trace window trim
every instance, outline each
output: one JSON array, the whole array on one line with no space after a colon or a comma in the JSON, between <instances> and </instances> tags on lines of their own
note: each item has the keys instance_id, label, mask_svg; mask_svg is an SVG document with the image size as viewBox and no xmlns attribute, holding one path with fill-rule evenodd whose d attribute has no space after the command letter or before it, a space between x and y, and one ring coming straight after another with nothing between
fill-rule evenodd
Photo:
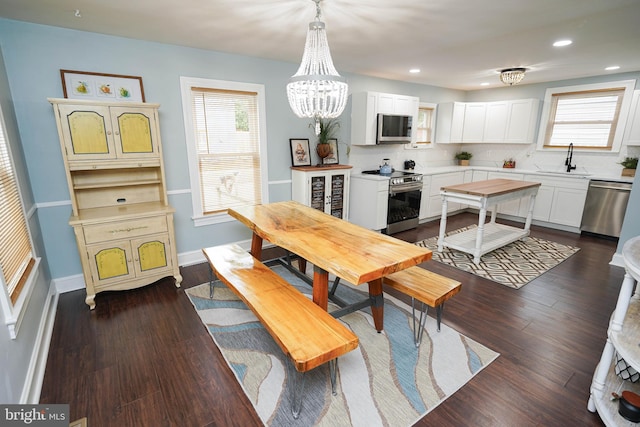
<instances>
[{"instance_id":1,"label":"window trim","mask_svg":"<svg viewBox=\"0 0 640 427\"><path fill-rule=\"evenodd\" d=\"M30 227L30 221L35 211L35 206L26 213L21 189L22 187L14 165L13 156L3 112L0 105L0 125L4 133L4 137L9 157L11 163L15 182L17 187L29 238L31 248L33 265L23 279L24 283L15 302L13 302L7 285L4 277L0 271L0 306L4 315L4 322L8 330L10 338L13 340L17 339L18 333L32 294L39 277L39 268L41 259L37 256Z\"/></svg>"},{"instance_id":2,"label":"window trim","mask_svg":"<svg viewBox=\"0 0 640 427\"><path fill-rule=\"evenodd\" d=\"M416 150L414 149L432 149L435 145L436 126L437 108L438 108L436 103L432 103L420 102L418 108L418 116L416 116L416 121L418 118L420 109L432 109L431 120L431 141L427 143L418 143L416 137L416 142L412 142L404 147ZM417 125L416 128L417 131Z\"/></svg>"},{"instance_id":3,"label":"window trim","mask_svg":"<svg viewBox=\"0 0 640 427\"><path fill-rule=\"evenodd\" d=\"M193 124L194 120L191 108L191 96L192 88L205 88L258 93L257 98L260 122L259 126L261 171L261 194L263 203L268 203L268 171L266 117L265 88L263 84L258 84L180 76L180 82L183 114L189 171L192 206L192 219L196 227L233 221L233 218L226 213L203 214L200 186L200 181L198 165L198 155L195 142L196 138Z\"/></svg>"},{"instance_id":4,"label":"window trim","mask_svg":"<svg viewBox=\"0 0 640 427\"><path fill-rule=\"evenodd\" d=\"M551 121L552 105L552 97L553 95L577 92L594 92L617 88L623 88L624 92L622 101L612 143L611 148L596 148L574 147L582 152L613 153L620 152L621 147L628 116L630 111L636 80L624 80L622 81L617 81L551 88L546 89L540 121L540 125L538 133L538 139L536 147L537 151L553 152L558 151L567 151L567 146L545 146L548 125Z\"/></svg>"}]
</instances>

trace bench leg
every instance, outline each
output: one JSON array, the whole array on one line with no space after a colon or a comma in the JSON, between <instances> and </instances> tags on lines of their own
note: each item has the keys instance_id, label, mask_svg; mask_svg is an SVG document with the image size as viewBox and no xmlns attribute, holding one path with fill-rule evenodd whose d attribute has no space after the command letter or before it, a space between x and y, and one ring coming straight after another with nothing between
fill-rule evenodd
<instances>
[{"instance_id":1,"label":"bench leg","mask_svg":"<svg viewBox=\"0 0 640 427\"><path fill-rule=\"evenodd\" d=\"M213 299L214 295L214 290L215 288L214 281L215 280L213 270L210 265L209 268L209 279L210 295L210 299Z\"/></svg>"},{"instance_id":2,"label":"bench leg","mask_svg":"<svg viewBox=\"0 0 640 427\"><path fill-rule=\"evenodd\" d=\"M330 376L332 391L333 396L337 395L336 387L337 379L337 369L338 359L336 358L330 361L329 360Z\"/></svg>"},{"instance_id":3,"label":"bench leg","mask_svg":"<svg viewBox=\"0 0 640 427\"><path fill-rule=\"evenodd\" d=\"M304 390L305 377L305 373L297 372L292 362L291 363L290 359L288 364L290 373L291 385L291 408L294 419L298 419L301 409Z\"/></svg>"},{"instance_id":4,"label":"bench leg","mask_svg":"<svg viewBox=\"0 0 640 427\"><path fill-rule=\"evenodd\" d=\"M416 318L416 300L412 296L412 312L413 320L414 342L417 348L419 347L421 342L422 337L426 323L428 307L429 306L420 301L421 307L419 311L419 316L420 317Z\"/></svg>"},{"instance_id":5,"label":"bench leg","mask_svg":"<svg viewBox=\"0 0 640 427\"><path fill-rule=\"evenodd\" d=\"M443 303L436 308L437 314L437 332L440 332L440 329L442 314L444 306L444 303Z\"/></svg>"}]
</instances>

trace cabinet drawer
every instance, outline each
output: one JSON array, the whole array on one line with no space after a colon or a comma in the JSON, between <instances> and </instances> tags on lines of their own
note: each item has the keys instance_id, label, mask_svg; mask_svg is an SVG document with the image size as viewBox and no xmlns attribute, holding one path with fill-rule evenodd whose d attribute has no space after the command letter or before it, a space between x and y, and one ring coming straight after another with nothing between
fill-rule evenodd
<instances>
[{"instance_id":1,"label":"cabinet drawer","mask_svg":"<svg viewBox=\"0 0 640 427\"><path fill-rule=\"evenodd\" d=\"M126 239L155 233L159 233L168 231L166 216L157 216L153 217L148 217L132 220L85 226L84 231L85 240L86 244L90 244L117 239Z\"/></svg>"}]
</instances>

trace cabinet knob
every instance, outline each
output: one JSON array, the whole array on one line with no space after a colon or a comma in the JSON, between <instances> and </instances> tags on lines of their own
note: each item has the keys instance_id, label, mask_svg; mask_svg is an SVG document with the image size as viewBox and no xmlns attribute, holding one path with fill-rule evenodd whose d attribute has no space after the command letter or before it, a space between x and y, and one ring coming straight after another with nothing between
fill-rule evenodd
<instances>
[{"instance_id":1,"label":"cabinet knob","mask_svg":"<svg viewBox=\"0 0 640 427\"><path fill-rule=\"evenodd\" d=\"M107 131L107 135L111 135L113 133L111 131Z\"/></svg>"}]
</instances>

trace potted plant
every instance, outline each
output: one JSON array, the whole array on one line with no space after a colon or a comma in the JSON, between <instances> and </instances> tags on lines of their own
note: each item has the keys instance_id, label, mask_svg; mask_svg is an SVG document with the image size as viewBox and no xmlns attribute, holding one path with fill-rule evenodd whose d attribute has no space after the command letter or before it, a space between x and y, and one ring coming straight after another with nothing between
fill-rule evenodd
<instances>
[{"instance_id":1,"label":"potted plant","mask_svg":"<svg viewBox=\"0 0 640 427\"><path fill-rule=\"evenodd\" d=\"M631 177L635 176L635 171L637 168L638 161L638 157L626 157L624 161L618 163L623 166L622 176L631 176Z\"/></svg>"},{"instance_id":2,"label":"potted plant","mask_svg":"<svg viewBox=\"0 0 640 427\"><path fill-rule=\"evenodd\" d=\"M316 151L320 159L319 165L322 164L322 159L323 159L331 154L331 146L329 143L329 139L335 139L335 134L340 125L339 121L335 119L325 119L319 118L316 125L316 121L309 124L309 127L316 129L318 141L317 139Z\"/></svg>"},{"instance_id":3,"label":"potted plant","mask_svg":"<svg viewBox=\"0 0 640 427\"><path fill-rule=\"evenodd\" d=\"M516 166L516 162L513 158L509 158L509 159L504 160L503 164L503 168L515 168Z\"/></svg>"},{"instance_id":4,"label":"potted plant","mask_svg":"<svg viewBox=\"0 0 640 427\"><path fill-rule=\"evenodd\" d=\"M458 161L459 165L464 166L468 166L469 164L469 160L473 157L472 153L464 151L456 153L455 157Z\"/></svg>"}]
</instances>

